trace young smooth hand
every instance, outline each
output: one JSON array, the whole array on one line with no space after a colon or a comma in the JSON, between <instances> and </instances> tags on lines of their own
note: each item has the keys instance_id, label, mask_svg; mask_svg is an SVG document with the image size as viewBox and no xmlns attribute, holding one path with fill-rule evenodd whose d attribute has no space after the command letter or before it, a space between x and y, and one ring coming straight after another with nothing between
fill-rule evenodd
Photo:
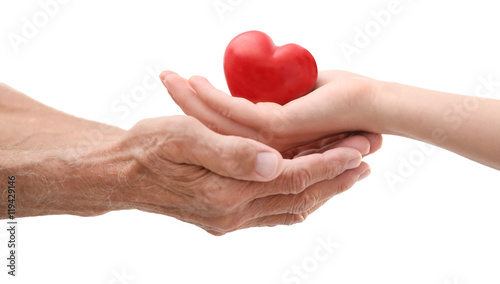
<instances>
[{"instance_id":1,"label":"young smooth hand","mask_svg":"<svg viewBox=\"0 0 500 284\"><path fill-rule=\"evenodd\" d=\"M490 77L475 88L475 96L466 96L429 90L397 83L380 81L344 71L328 71L320 72L315 89L310 93L283 106L272 103L262 103L254 104L245 99L232 97L216 89L204 78L196 76L186 80L172 72L166 71L161 74L162 81L177 104L187 113L197 118L216 132L244 136L263 142L281 151L293 148L336 135L361 131L375 133L397 135L426 142L448 150L493 168L500 169L500 130L500 100L488 98L500 84ZM371 152L377 150L381 144L381 137L370 133L373 142Z\"/></svg>"},{"instance_id":2,"label":"young smooth hand","mask_svg":"<svg viewBox=\"0 0 500 284\"><path fill-rule=\"evenodd\" d=\"M375 80L351 73L340 71L332 71L320 72L315 90L306 96L293 101L283 106L273 103L259 103L255 104L243 98L233 97L215 88L203 77L195 76L187 80L170 71L164 71L160 76L170 95L186 114L196 117L207 126L218 133L236 135L253 139L264 143L282 152L313 143L326 145L353 133L359 134L368 138L372 147L369 154L373 153L381 147L382 141L381 135L366 132L373 132L374 128L367 127L365 122L373 120L371 113L365 110L369 108Z\"/></svg>"}]
</instances>

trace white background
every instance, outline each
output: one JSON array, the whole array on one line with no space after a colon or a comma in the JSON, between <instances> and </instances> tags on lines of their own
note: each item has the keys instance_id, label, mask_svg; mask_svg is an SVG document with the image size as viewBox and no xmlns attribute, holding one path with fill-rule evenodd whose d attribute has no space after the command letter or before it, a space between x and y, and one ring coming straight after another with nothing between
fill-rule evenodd
<instances>
[{"instance_id":1,"label":"white background","mask_svg":"<svg viewBox=\"0 0 500 284\"><path fill-rule=\"evenodd\" d=\"M169 217L134 211L115 212L92 218L53 216L20 219L18 278L7 277L6 259L6 224L0 227L0 283L360 283L500 283L500 176L498 172L448 152L406 139L386 136L384 148L366 160L372 167L372 175L348 191L334 198L301 224L285 227L247 229L217 238L198 228ZM267 32L279 46L293 41L305 47L316 57L319 69L343 69L380 79L450 92L473 95L482 77L500 81L500 19L495 1L400 1L400 10L378 30L373 24L374 14L386 8L391 0L315 1L212 1L81 1L75 0L52 7L52 14L45 23L41 4L49 1L12 1L0 0L0 80L49 106L88 119L105 121L127 129L142 118L181 114L159 81L142 96L130 96L147 80L156 80L157 70L170 69L184 76L205 75L215 86L227 91L222 68L223 51L228 42L239 33L253 29ZM342 42L353 45L358 29L363 29L372 27L370 41L348 59L339 48ZM21 33L26 24L23 19L40 26L26 37ZM220 14L212 5L219 2L231 5L232 9ZM392 173L405 180L391 186L385 177ZM335 242L330 254L320 246L318 240ZM26 41L18 45L11 43L12 34L24 37ZM305 272L300 276L291 274L295 265ZM490 96L500 99L500 90L498 86ZM132 98L133 106L125 105L127 98Z\"/></svg>"}]
</instances>

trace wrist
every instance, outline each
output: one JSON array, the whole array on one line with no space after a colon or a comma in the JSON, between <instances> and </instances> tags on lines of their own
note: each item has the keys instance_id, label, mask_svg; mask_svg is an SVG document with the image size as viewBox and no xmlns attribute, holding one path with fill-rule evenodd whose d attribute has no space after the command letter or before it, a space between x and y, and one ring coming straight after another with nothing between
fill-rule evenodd
<instances>
[{"instance_id":1,"label":"wrist","mask_svg":"<svg viewBox=\"0 0 500 284\"><path fill-rule=\"evenodd\" d=\"M131 153L120 148L119 144L112 142L110 143L103 143L85 148L77 148L69 149L65 152L62 160L62 164L67 173L66 178L61 184L61 188L60 193L64 199L66 197L79 200L75 204L71 204L76 209L69 214L84 216L94 216L103 214L112 211L128 209L133 209L127 194L132 191L136 191L138 185L132 181L137 177L138 167Z\"/></svg>"},{"instance_id":2,"label":"wrist","mask_svg":"<svg viewBox=\"0 0 500 284\"><path fill-rule=\"evenodd\" d=\"M365 77L355 77L350 79L350 83L348 99L344 104L345 113L342 115L345 117L345 121L340 121L342 125L346 128L341 131L356 131L354 130L385 134L385 124L382 122L386 120L385 115L386 102L387 98L386 95L387 91L390 87L390 83Z\"/></svg>"},{"instance_id":3,"label":"wrist","mask_svg":"<svg viewBox=\"0 0 500 284\"><path fill-rule=\"evenodd\" d=\"M367 113L369 113L368 123L368 127L367 131L375 133L385 134L389 134L393 135L398 133L398 124L400 121L396 118L401 117L395 112L399 111L398 105L399 95L402 91L401 89L403 85L398 84L393 82L389 82L374 80L371 95L369 100L366 101L370 104L367 108Z\"/></svg>"}]
</instances>

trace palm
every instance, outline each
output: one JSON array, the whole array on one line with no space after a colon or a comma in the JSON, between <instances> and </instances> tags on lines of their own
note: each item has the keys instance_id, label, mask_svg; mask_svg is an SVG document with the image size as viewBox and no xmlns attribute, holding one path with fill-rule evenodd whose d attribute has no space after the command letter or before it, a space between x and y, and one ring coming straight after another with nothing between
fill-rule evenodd
<instances>
[{"instance_id":1,"label":"palm","mask_svg":"<svg viewBox=\"0 0 500 284\"><path fill-rule=\"evenodd\" d=\"M312 149L321 149L336 143L357 131L362 130L357 125L351 110L360 94L365 91L363 81L370 79L344 71L325 71L320 72L315 90L307 95L283 106L273 103L259 103L255 104L245 99L232 97L212 86L205 78L196 76L187 81L171 71L164 75L164 82L168 89L171 96L186 114L194 116L214 131L227 135L235 135L249 138L259 141L276 149L288 157L293 157L304 152L308 152Z\"/></svg>"}]
</instances>

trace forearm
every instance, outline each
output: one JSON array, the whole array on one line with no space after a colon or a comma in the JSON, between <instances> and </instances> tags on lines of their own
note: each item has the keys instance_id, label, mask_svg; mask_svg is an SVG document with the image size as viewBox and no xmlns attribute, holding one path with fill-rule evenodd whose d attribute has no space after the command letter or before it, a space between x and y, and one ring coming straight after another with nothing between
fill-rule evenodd
<instances>
[{"instance_id":1,"label":"forearm","mask_svg":"<svg viewBox=\"0 0 500 284\"><path fill-rule=\"evenodd\" d=\"M383 83L375 99L376 108L376 125L373 130L380 133L397 135L419 140L447 149L468 158L496 169L500 169L500 114L500 100L495 100L468 96L464 96L422 89L395 83Z\"/></svg>"},{"instance_id":2,"label":"forearm","mask_svg":"<svg viewBox=\"0 0 500 284\"><path fill-rule=\"evenodd\" d=\"M83 216L93 216L116 210L128 208L121 200L121 189L123 181L119 178L124 176L129 167L131 160L118 151L108 151L109 145L94 148L92 152L87 153L88 149L80 150L76 149L36 150L12 150L0 151L0 178L1 182L0 219L8 218L8 185L9 177L15 177L15 203L16 217L22 217L59 214L69 214Z\"/></svg>"},{"instance_id":3,"label":"forearm","mask_svg":"<svg viewBox=\"0 0 500 284\"><path fill-rule=\"evenodd\" d=\"M0 136L0 149L47 149L89 146L103 142L112 141L124 134L125 131L119 128L88 120L76 117L70 115L54 109L34 100L27 96L5 85L0 83L0 128L3 132Z\"/></svg>"}]
</instances>

